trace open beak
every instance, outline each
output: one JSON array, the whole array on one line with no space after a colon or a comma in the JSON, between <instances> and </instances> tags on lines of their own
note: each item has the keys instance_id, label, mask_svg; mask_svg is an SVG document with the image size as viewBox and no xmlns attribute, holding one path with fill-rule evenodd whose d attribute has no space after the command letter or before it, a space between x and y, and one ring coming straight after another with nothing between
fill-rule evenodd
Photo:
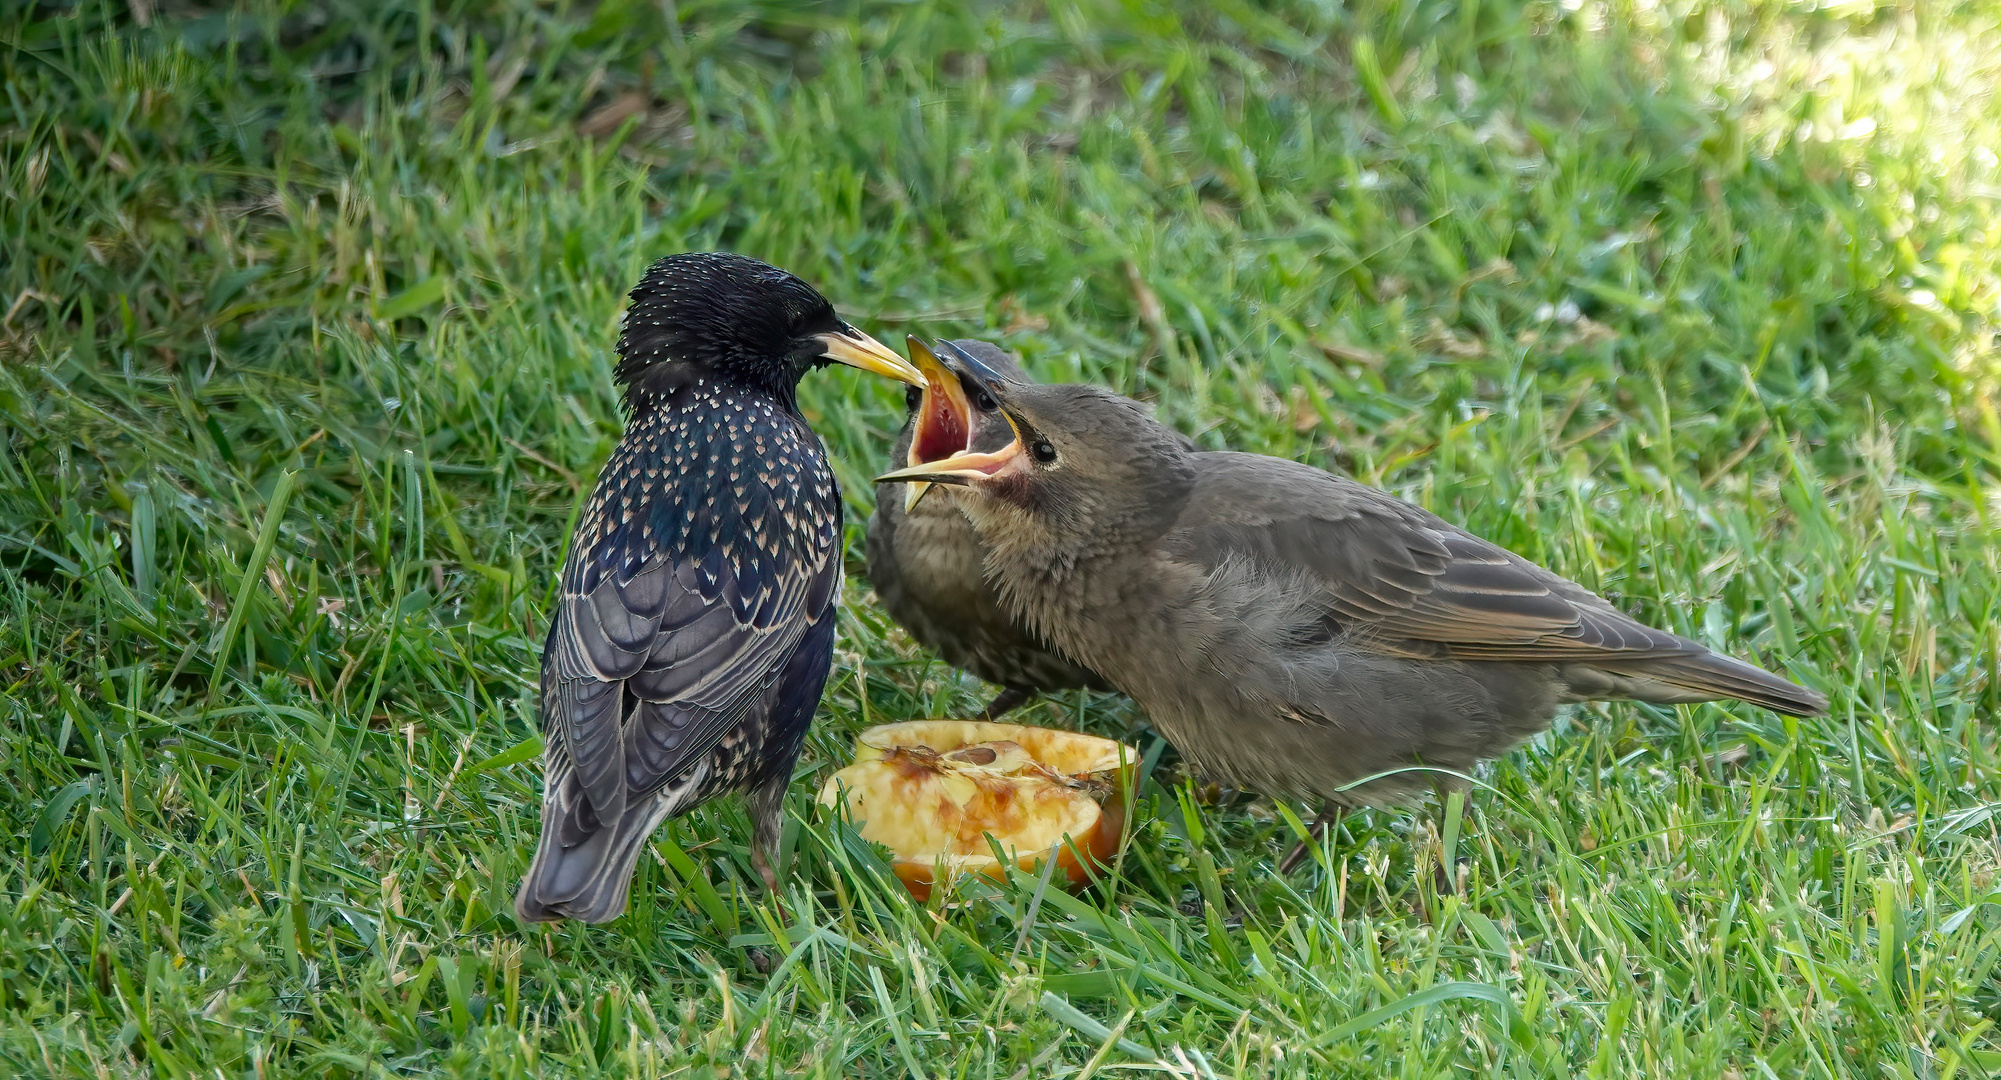
<instances>
[{"instance_id":1,"label":"open beak","mask_svg":"<svg viewBox=\"0 0 2001 1080\"><path fill-rule=\"evenodd\" d=\"M927 461L916 460L918 443L914 437L911 459L906 468L878 476L876 482L904 482L914 485L943 484L966 486L990 479L1026 451L1021 428L1009 410L1004 407L999 410L1015 436L1008 445L991 453L975 452L967 448L945 457ZM956 374L946 367L943 382L966 421L960 446L968 448L971 438L971 412ZM980 388L992 394L997 374L948 341L939 344L952 352L955 360L969 361L976 367L971 376ZM929 349L912 339L913 354L921 364L938 362Z\"/></svg>"},{"instance_id":2,"label":"open beak","mask_svg":"<svg viewBox=\"0 0 2001 1080\"><path fill-rule=\"evenodd\" d=\"M964 451L947 458L912 466L876 477L876 482L934 483L967 486L992 477L1024 451L1019 438L1000 450L992 453Z\"/></svg>"},{"instance_id":3,"label":"open beak","mask_svg":"<svg viewBox=\"0 0 2001 1080\"><path fill-rule=\"evenodd\" d=\"M925 386L925 377L919 369L864 332L844 323L840 329L814 335L825 347L825 356L838 362L913 385Z\"/></svg>"},{"instance_id":4,"label":"open beak","mask_svg":"<svg viewBox=\"0 0 2001 1080\"><path fill-rule=\"evenodd\" d=\"M967 449L970 442L971 410L959 378L942 364L927 345L913 335L906 338L909 356L926 380L916 413L910 445L904 465L910 468L950 457ZM929 482L912 481L905 492L905 511L910 512L930 489Z\"/></svg>"}]
</instances>

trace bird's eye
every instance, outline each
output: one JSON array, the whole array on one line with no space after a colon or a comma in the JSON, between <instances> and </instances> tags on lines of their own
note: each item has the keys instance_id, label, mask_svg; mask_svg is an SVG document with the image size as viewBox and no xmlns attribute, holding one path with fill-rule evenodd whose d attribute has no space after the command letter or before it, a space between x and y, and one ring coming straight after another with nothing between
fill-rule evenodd
<instances>
[{"instance_id":1,"label":"bird's eye","mask_svg":"<svg viewBox=\"0 0 2001 1080\"><path fill-rule=\"evenodd\" d=\"M1052 444L1045 439L1038 439L1031 445L1030 450L1036 461L1046 464L1055 461L1058 455Z\"/></svg>"},{"instance_id":2,"label":"bird's eye","mask_svg":"<svg viewBox=\"0 0 2001 1080\"><path fill-rule=\"evenodd\" d=\"M906 404L907 409L913 411L919 407L922 397L922 388L912 385L905 388Z\"/></svg>"},{"instance_id":3,"label":"bird's eye","mask_svg":"<svg viewBox=\"0 0 2001 1080\"><path fill-rule=\"evenodd\" d=\"M998 409L998 403L990 394L983 390L977 390L973 399L974 406L981 412L991 412Z\"/></svg>"}]
</instances>

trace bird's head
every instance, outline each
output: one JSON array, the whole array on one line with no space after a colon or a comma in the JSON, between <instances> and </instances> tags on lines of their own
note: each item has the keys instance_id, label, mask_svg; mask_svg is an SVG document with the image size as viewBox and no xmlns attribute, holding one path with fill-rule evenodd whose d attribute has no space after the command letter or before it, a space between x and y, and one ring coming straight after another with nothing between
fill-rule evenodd
<instances>
[{"instance_id":1,"label":"bird's head","mask_svg":"<svg viewBox=\"0 0 2001 1080\"><path fill-rule=\"evenodd\" d=\"M1004 533L1096 545L1115 544L1124 535L1151 536L1175 515L1192 479L1191 444L1177 432L1153 419L1144 405L1100 387L1074 384L1038 385L1007 378L966 351L942 347L944 364L997 405L991 412L972 407L966 447L950 456L912 464L877 478L879 482L950 484L965 496L958 501L976 527L992 541Z\"/></svg>"},{"instance_id":2,"label":"bird's head","mask_svg":"<svg viewBox=\"0 0 2001 1080\"><path fill-rule=\"evenodd\" d=\"M945 459L975 447L974 434L981 417L990 417L1000 407L990 393L969 375L946 367L928 345L912 335L907 338L907 350L913 363L923 373L924 385L906 387L908 419L897 443L895 457L904 467L919 466ZM968 355L1007 382L1023 379L1014 356L987 342L968 339L941 342L939 347L950 355ZM904 499L905 512L912 511L933 485L919 481L906 484ZM998 430L1008 431L1003 423Z\"/></svg>"},{"instance_id":3,"label":"bird's head","mask_svg":"<svg viewBox=\"0 0 2001 1080\"><path fill-rule=\"evenodd\" d=\"M704 252L672 255L655 262L632 292L618 347L620 358L615 373L631 403L699 374L770 391L790 402L799 378L812 367L835 361L920 386L924 380L919 371L873 338L843 321L823 295L793 274L748 257L728 253Z\"/></svg>"}]
</instances>

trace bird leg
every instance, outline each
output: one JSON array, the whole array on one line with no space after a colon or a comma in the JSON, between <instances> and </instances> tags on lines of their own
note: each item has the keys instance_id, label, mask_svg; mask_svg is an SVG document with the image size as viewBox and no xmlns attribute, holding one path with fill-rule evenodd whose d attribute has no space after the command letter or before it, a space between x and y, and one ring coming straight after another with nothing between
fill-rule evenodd
<instances>
[{"instance_id":1,"label":"bird leg","mask_svg":"<svg viewBox=\"0 0 2001 1080\"><path fill-rule=\"evenodd\" d=\"M785 778L790 772L789 763L780 778L761 782L747 794L747 801L752 821L751 858L753 866L765 884L768 894L776 900L780 895L778 876L771 860L780 850L785 818L784 813Z\"/></svg>"},{"instance_id":2,"label":"bird leg","mask_svg":"<svg viewBox=\"0 0 2001 1080\"><path fill-rule=\"evenodd\" d=\"M1324 804L1318 816L1308 827L1308 838L1300 842L1279 864L1277 872L1282 876L1289 875L1307 856L1313 845L1318 843L1329 827L1337 823L1340 816L1340 808L1331 802Z\"/></svg>"},{"instance_id":3,"label":"bird leg","mask_svg":"<svg viewBox=\"0 0 2001 1080\"><path fill-rule=\"evenodd\" d=\"M768 855L763 829L756 829L751 846L751 860L754 868L762 880L767 891L767 897L774 901L777 916L782 924L790 924L786 909L781 900L778 878ZM752 966L761 974L770 974L780 962L780 953L760 946L751 946L746 953ZM776 850L775 838L769 846L771 850Z\"/></svg>"},{"instance_id":4,"label":"bird leg","mask_svg":"<svg viewBox=\"0 0 2001 1080\"><path fill-rule=\"evenodd\" d=\"M1018 688L1004 688L975 719L982 721L990 722L1028 702L1034 696L1034 692Z\"/></svg>"},{"instance_id":5,"label":"bird leg","mask_svg":"<svg viewBox=\"0 0 2001 1080\"><path fill-rule=\"evenodd\" d=\"M785 778L789 776L791 769L789 762L775 780L767 779L749 792L747 801L752 817L751 860L754 869L762 881L778 921L789 926L791 921L773 860L780 852L785 818L784 811ZM752 966L761 973L768 974L777 967L782 953L760 946L751 946L747 955Z\"/></svg>"},{"instance_id":6,"label":"bird leg","mask_svg":"<svg viewBox=\"0 0 2001 1080\"><path fill-rule=\"evenodd\" d=\"M754 840L752 845L751 860L754 868L760 876L769 894L774 897L779 896L779 887L777 875L770 862L766 852L765 845Z\"/></svg>"}]
</instances>

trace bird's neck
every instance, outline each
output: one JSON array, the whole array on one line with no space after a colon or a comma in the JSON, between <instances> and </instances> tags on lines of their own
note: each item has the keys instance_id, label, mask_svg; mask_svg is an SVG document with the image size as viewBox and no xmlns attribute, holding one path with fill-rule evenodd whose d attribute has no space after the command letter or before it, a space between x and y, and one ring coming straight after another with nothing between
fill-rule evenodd
<instances>
[{"instance_id":1,"label":"bird's neck","mask_svg":"<svg viewBox=\"0 0 2001 1080\"><path fill-rule=\"evenodd\" d=\"M646 411L661 408L704 408L715 399L735 400L764 398L798 418L797 390L800 374L775 363L769 372L747 372L720 369L705 363L684 360L655 362L639 370L620 375L624 386L624 401L629 414L636 418Z\"/></svg>"},{"instance_id":2,"label":"bird's neck","mask_svg":"<svg viewBox=\"0 0 2001 1080\"><path fill-rule=\"evenodd\" d=\"M976 517L969 514L987 547L986 570L1010 613L1064 653L1089 665L1108 635L1123 635L1134 629L1123 625L1146 607L1145 583L1133 577L1133 571L1145 565L1157 536L1133 530L1107 530L1087 537L1055 535L1036 517L1013 506L1000 506Z\"/></svg>"}]
</instances>

